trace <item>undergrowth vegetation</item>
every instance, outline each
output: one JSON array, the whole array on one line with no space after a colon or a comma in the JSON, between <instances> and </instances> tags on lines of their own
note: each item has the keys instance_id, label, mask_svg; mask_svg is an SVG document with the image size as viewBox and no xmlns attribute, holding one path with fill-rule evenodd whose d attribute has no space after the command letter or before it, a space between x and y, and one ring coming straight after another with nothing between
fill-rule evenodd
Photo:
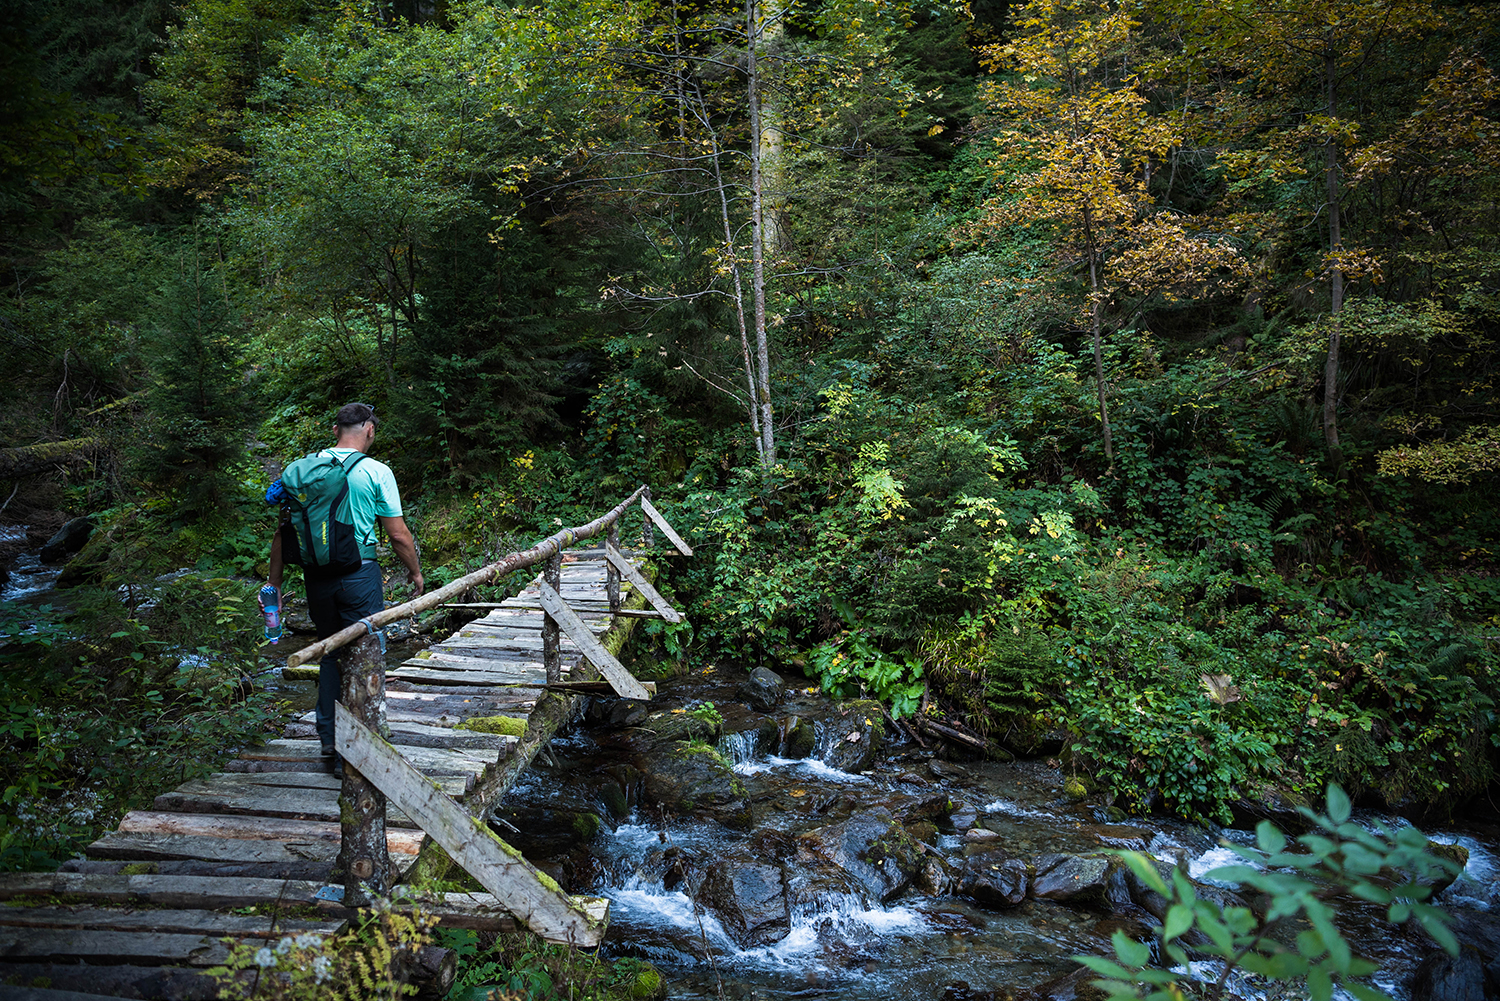
<instances>
[{"instance_id":1,"label":"undergrowth vegetation","mask_svg":"<svg viewBox=\"0 0 1500 1001\"><path fill-rule=\"evenodd\" d=\"M372 403L432 587L602 511L644 482L698 555L660 568L691 622L647 625L641 660L721 660L805 672L830 694L879 697L897 720L928 713L1019 753L1045 755L1122 808L1218 819L1273 788L1305 796L1336 780L1361 801L1448 813L1493 784L1500 643L1499 341L1495 10L1481 5L1350 3L1329 11L1296 3L1225 21L1220 7L1161 0L919 6L851 0L785 7L761 60L737 6L669 9L650 0L532 4L127 3L91 47L72 33L93 15L80 0L51 0L5 15L0 80L16 98L0 146L0 336L14 388L0 403L0 515L19 526L90 514L98 527L64 574L54 612L8 608L3 642L7 865L55 863L80 839L82 816L111 814L266 726L272 708L227 679L255 670L253 595L274 514L260 499L277 466L325 443L340 403ZM1311 55L1293 43L1309 31L1332 47ZM755 127L767 94L779 125Z\"/></svg>"}]
</instances>

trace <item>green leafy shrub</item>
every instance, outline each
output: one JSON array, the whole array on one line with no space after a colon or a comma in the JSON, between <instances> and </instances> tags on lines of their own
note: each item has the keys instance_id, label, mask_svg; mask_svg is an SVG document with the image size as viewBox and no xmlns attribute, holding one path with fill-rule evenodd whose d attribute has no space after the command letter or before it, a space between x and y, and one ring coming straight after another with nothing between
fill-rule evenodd
<instances>
[{"instance_id":1,"label":"green leafy shrub","mask_svg":"<svg viewBox=\"0 0 1500 1001\"><path fill-rule=\"evenodd\" d=\"M1241 970L1269 982L1303 985L1312 1001L1329 1001L1336 985L1362 1001L1390 1001L1387 995L1357 980L1377 971L1378 965L1355 955L1339 927L1340 893L1382 910L1384 919L1396 925L1415 922L1450 955L1458 954L1458 943L1447 927L1448 915L1429 903L1436 882L1451 881L1459 866L1429 853L1427 839L1413 827L1379 825L1376 833L1350 821L1350 800L1338 786L1328 786L1326 814L1300 807L1300 811L1318 830L1295 838L1295 847L1267 820L1257 827L1257 848L1227 845L1251 864L1215 868L1206 877L1264 894L1269 903L1261 910L1199 898L1192 883L1174 866L1164 875L1157 861L1139 852L1120 853L1138 880L1168 901L1165 919L1152 933L1164 961L1161 967L1151 964L1151 945L1114 932L1115 959L1078 957L1079 961L1105 979L1093 981L1114 1001L1181 1001L1193 957L1213 957L1219 970L1217 980L1199 989L1206 999L1226 998L1230 978Z\"/></svg>"}]
</instances>

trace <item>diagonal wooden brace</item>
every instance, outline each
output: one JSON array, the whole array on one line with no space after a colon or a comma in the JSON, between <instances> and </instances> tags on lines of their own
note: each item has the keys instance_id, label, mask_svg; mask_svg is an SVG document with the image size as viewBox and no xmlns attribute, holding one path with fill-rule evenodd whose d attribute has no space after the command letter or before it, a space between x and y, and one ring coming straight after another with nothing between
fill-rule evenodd
<instances>
[{"instance_id":1,"label":"diagonal wooden brace","mask_svg":"<svg viewBox=\"0 0 1500 1001\"><path fill-rule=\"evenodd\" d=\"M622 697L649 701L650 694L613 655L606 650L589 628L546 582L540 583L540 603L547 614L573 641L584 655Z\"/></svg>"},{"instance_id":2,"label":"diagonal wooden brace","mask_svg":"<svg viewBox=\"0 0 1500 1001\"><path fill-rule=\"evenodd\" d=\"M693 555L693 550L673 529L665 519L646 497L642 496L640 502L643 511L663 532L681 554L687 556Z\"/></svg>"},{"instance_id":3,"label":"diagonal wooden brace","mask_svg":"<svg viewBox=\"0 0 1500 1001\"><path fill-rule=\"evenodd\" d=\"M490 830L482 819L475 818L401 756L396 749L372 733L341 704L336 704L336 747L345 760L434 839L502 905L546 941L596 947L603 938L606 922L590 898L570 897Z\"/></svg>"},{"instance_id":4,"label":"diagonal wooden brace","mask_svg":"<svg viewBox=\"0 0 1500 1001\"><path fill-rule=\"evenodd\" d=\"M612 545L607 542L605 551L608 562L635 587L667 622L675 624L682 621L682 616L661 596L647 579Z\"/></svg>"}]
</instances>

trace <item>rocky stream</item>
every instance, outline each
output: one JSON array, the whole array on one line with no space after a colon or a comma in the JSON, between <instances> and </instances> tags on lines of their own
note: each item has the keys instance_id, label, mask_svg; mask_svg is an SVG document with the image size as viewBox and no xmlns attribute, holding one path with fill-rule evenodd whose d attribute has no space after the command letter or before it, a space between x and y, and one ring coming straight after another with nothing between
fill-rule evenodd
<instances>
[{"instance_id":1,"label":"rocky stream","mask_svg":"<svg viewBox=\"0 0 1500 1001\"><path fill-rule=\"evenodd\" d=\"M598 699L493 818L498 831L573 891L602 894L613 900L609 950L650 960L669 978L673 997L896 999L1064 999L1097 995L1071 956L1108 953L1115 929L1140 937L1164 916L1163 904L1107 851L1137 849L1179 866L1199 882L1201 895L1228 901L1234 894L1206 876L1216 867L1240 861L1224 843L1249 843L1256 813L1292 826L1297 816L1243 803L1245 828L1208 829L1165 817L1123 817L1100 797L1070 797L1066 773L1053 761L954 760L953 750L905 737L872 701L838 704L763 669L750 673L709 666L667 684L651 704ZM1432 836L1467 848L1467 868L1439 899L1459 914L1457 929L1469 948L1457 961L1441 956L1420 933L1385 925L1372 911L1349 908L1342 917L1358 948L1384 967L1375 982L1397 998L1458 1000L1485 996L1486 966L1500 956L1500 922L1489 915L1497 898L1496 827L1476 822ZM1238 997L1259 996L1254 984L1239 982Z\"/></svg>"},{"instance_id":2,"label":"rocky stream","mask_svg":"<svg viewBox=\"0 0 1500 1001\"><path fill-rule=\"evenodd\" d=\"M541 757L492 818L496 830L571 892L608 896L613 904L607 952L647 959L664 974L671 998L776 1001L819 997L855 1001L1034 1001L1097 997L1073 956L1110 954L1115 930L1140 938L1164 917L1163 901L1132 877L1109 850L1134 849L1178 866L1197 882L1200 895L1230 902L1235 893L1208 876L1216 867L1239 861L1226 843L1251 843L1254 822L1265 816L1292 830L1298 815L1257 803L1240 803L1235 827L1206 829L1171 817L1125 817L1101 796L1085 794L1056 760L989 761L893 727L875 702L833 703L796 677L703 664L666 683L651 703L599 698ZM1400 1001L1473 1001L1500 996L1500 820L1488 805L1455 825L1427 829L1433 840L1462 846L1466 868L1436 899L1453 913L1464 955L1450 960L1419 932L1386 924L1375 911L1354 905L1340 917L1357 950L1382 964L1374 983ZM6 601L45 601L59 568L41 559L19 530L11 530ZM262 677L303 709L312 706L312 683L282 681L273 667ZM1288 998L1242 980L1231 981L1236 998ZM399 663L424 639L391 645L387 658ZM1405 821L1366 813L1355 818L1365 823ZM273 650L279 660L298 643Z\"/></svg>"}]
</instances>

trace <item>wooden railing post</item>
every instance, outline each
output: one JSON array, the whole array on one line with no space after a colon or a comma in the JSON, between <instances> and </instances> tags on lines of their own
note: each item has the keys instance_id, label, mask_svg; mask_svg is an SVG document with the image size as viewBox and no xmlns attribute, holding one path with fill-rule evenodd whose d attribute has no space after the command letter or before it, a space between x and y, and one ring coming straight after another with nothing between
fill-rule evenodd
<instances>
[{"instance_id":1,"label":"wooden railing post","mask_svg":"<svg viewBox=\"0 0 1500 1001\"><path fill-rule=\"evenodd\" d=\"M542 630L543 650L543 660L548 684L557 684L561 681L560 628L556 619L549 612L544 619ZM562 549L559 544L558 551L549 558L543 576L546 583L555 591L560 592L561 584Z\"/></svg>"},{"instance_id":2,"label":"wooden railing post","mask_svg":"<svg viewBox=\"0 0 1500 1001\"><path fill-rule=\"evenodd\" d=\"M654 545L654 526L652 520L648 517L646 517L643 510L643 530L642 534L643 548L650 550ZM649 487L644 487L641 492L642 498L649 502L651 498L651 492Z\"/></svg>"},{"instance_id":3,"label":"wooden railing post","mask_svg":"<svg viewBox=\"0 0 1500 1001\"><path fill-rule=\"evenodd\" d=\"M342 834L340 861L345 874L344 904L348 907L366 907L370 902L364 888L381 895L389 889L391 868L387 847L386 820L386 796L352 767L345 767L340 798ZM349 646L342 658L342 685L341 702L350 713L373 732L378 733L385 700L385 680L382 645L376 635L366 635Z\"/></svg>"},{"instance_id":4,"label":"wooden railing post","mask_svg":"<svg viewBox=\"0 0 1500 1001\"><path fill-rule=\"evenodd\" d=\"M619 612L621 604L620 572L612 562L606 559L607 579L607 592L611 613ZM617 519L610 524L607 536L606 551L611 548L618 550L619 546L619 523Z\"/></svg>"}]
</instances>

